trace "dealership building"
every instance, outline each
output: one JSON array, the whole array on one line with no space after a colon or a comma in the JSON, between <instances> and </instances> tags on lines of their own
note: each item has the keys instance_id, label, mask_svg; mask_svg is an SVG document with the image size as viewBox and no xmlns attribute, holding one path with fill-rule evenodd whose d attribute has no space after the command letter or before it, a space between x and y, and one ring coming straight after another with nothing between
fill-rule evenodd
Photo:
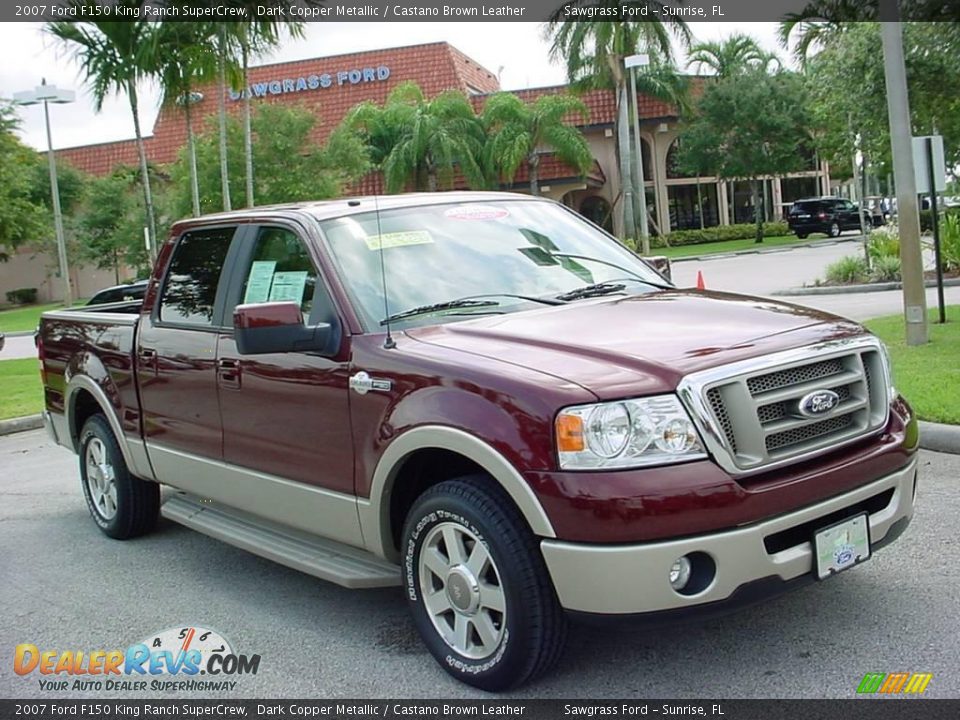
<instances>
[{"instance_id":1,"label":"dealership building","mask_svg":"<svg viewBox=\"0 0 960 720\"><path fill-rule=\"evenodd\" d=\"M311 140L321 145L350 109L362 101L383 102L391 90L404 81L415 81L428 97L451 89L465 93L479 112L487 96L500 90L498 76L446 42L440 42L260 66L250 69L248 91L254 103L282 103L307 108L317 116ZM712 177L691 177L678 172L674 161L680 128L679 110L669 103L641 94L638 100L648 207L652 221L661 232L751 221L753 216L749 183L721 181ZM614 212L621 195L614 131L616 107L614 94L607 90L592 90L580 95L590 111L586 121L578 121L591 149L594 161L585 175L573 169L545 149L540 164L541 194L559 201L609 229L619 233L619 212ZM784 205L799 197L823 194L829 189L828 168L811 157L806 171L764 179L765 205L768 218L780 217ZM78 169L96 175L107 174L119 165L137 166L136 142L131 139L57 150L57 156ZM172 102L164 105L146 142L148 159L159 166L173 162L186 142L186 126L182 108ZM200 87L191 107L198 128L218 110L217 86ZM529 102L544 94L568 92L566 85L514 91L521 98ZM382 192L382 179L375 172L358 183L357 193ZM55 299L57 282L35 280L43 299ZM525 193L529 184L523 167L507 188ZM230 91L226 101L230 112L240 112L242 93ZM74 280L80 296L89 293L84 270ZM705 78L692 78L693 83L710 82ZM21 276L16 287L25 287L25 278Z\"/></svg>"}]
</instances>

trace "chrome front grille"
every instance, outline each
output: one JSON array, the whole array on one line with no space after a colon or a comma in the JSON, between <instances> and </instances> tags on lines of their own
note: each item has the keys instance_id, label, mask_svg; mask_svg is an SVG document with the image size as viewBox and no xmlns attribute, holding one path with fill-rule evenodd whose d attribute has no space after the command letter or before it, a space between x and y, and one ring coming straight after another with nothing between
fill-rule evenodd
<instances>
[{"instance_id":1,"label":"chrome front grille","mask_svg":"<svg viewBox=\"0 0 960 720\"><path fill-rule=\"evenodd\" d=\"M834 448L878 429L886 423L888 408L887 388L877 379L886 377L879 343L871 338L861 338L856 341L840 341L729 365L686 378L680 388L681 396L702 426L707 443L720 463L734 474L747 474ZM801 399L818 390L830 390L838 395L837 406L818 415L803 414L800 409Z\"/></svg>"}]
</instances>

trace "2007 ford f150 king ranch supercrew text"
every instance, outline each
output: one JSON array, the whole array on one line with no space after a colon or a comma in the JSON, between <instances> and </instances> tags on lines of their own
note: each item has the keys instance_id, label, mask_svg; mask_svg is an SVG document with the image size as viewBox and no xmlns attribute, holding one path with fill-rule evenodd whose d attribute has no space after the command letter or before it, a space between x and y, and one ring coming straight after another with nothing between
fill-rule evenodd
<instances>
[{"instance_id":1,"label":"2007 ford f150 king ranch supercrew text","mask_svg":"<svg viewBox=\"0 0 960 720\"><path fill-rule=\"evenodd\" d=\"M179 222L163 246L144 300L43 314L39 335L48 429L57 442L79 453L82 490L94 522L111 538L129 538L149 531L159 515L289 566L348 587L401 586L425 644L447 673L489 691L516 686L544 672L560 657L570 617L668 620L684 614L721 612L845 571L900 536L912 518L917 478L917 423L906 401L894 391L885 348L858 324L809 309L741 295L677 289L618 242L565 207L537 198L496 193L434 193L252 209Z\"/></svg>"}]
</instances>

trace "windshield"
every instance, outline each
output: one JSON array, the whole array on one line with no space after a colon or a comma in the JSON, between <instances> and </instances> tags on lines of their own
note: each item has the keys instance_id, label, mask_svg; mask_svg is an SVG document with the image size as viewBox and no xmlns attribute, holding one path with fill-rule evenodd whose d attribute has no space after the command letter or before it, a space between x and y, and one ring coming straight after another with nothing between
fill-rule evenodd
<instances>
[{"instance_id":1,"label":"windshield","mask_svg":"<svg viewBox=\"0 0 960 720\"><path fill-rule=\"evenodd\" d=\"M469 314L510 312L538 306L528 299L509 296L555 297L582 287L628 276L662 285L663 279L626 248L574 214L550 202L508 200L431 205L385 210L380 213L380 233L373 211L320 222L340 273L368 330L377 329L385 316L379 252L382 243L390 314L421 307L442 304L464 297L497 295L495 304L455 309L440 316L414 316L398 321L411 326L462 319ZM630 292L649 292L656 288L639 282L628 283Z\"/></svg>"}]
</instances>

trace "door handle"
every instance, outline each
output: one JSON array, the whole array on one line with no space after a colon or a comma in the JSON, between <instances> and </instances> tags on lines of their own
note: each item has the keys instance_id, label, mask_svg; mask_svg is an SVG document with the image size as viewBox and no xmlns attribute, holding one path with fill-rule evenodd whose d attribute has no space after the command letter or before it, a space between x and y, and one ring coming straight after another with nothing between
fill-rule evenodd
<instances>
[{"instance_id":1,"label":"door handle","mask_svg":"<svg viewBox=\"0 0 960 720\"><path fill-rule=\"evenodd\" d=\"M141 366L151 369L156 377L158 373L158 357L157 350L152 348L140 348L138 351L138 356Z\"/></svg>"},{"instance_id":2,"label":"door handle","mask_svg":"<svg viewBox=\"0 0 960 720\"><path fill-rule=\"evenodd\" d=\"M231 359L221 359L217 361L217 374L219 383L222 387L232 389L240 389L241 385L241 367L239 361Z\"/></svg>"}]
</instances>

